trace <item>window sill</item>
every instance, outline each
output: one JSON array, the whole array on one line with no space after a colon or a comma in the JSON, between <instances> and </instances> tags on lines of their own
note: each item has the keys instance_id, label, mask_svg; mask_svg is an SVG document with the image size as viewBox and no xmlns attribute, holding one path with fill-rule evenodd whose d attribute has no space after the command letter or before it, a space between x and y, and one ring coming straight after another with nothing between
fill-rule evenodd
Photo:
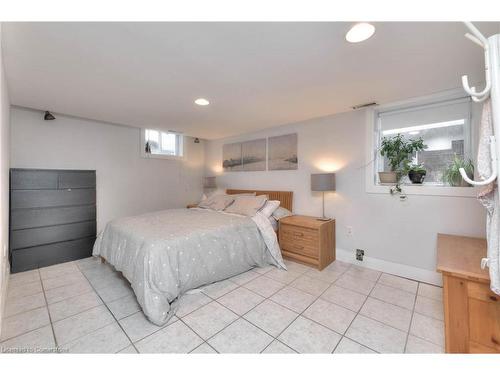
<instances>
[{"instance_id":1,"label":"window sill","mask_svg":"<svg viewBox=\"0 0 500 375\"><path fill-rule=\"evenodd\" d=\"M147 154L143 152L141 154L142 158L149 159L157 159L176 160L183 160L184 158L184 156L169 155L155 154Z\"/></svg>"},{"instance_id":2,"label":"window sill","mask_svg":"<svg viewBox=\"0 0 500 375\"><path fill-rule=\"evenodd\" d=\"M403 192L407 195L439 196L460 197L467 197L476 198L478 191L478 189L474 187L458 187L446 186L424 185L401 185ZM373 194L390 194L390 188L394 186L394 184L388 184L378 185L372 184L366 186L366 192Z\"/></svg>"}]
</instances>

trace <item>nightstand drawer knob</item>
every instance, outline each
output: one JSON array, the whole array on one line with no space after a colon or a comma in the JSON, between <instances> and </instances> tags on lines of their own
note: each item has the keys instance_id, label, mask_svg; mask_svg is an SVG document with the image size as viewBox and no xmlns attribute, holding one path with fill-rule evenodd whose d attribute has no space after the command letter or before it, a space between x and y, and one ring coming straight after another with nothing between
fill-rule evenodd
<instances>
[{"instance_id":1,"label":"nightstand drawer knob","mask_svg":"<svg viewBox=\"0 0 500 375\"><path fill-rule=\"evenodd\" d=\"M303 233L299 232L293 232L296 237L302 237L305 235Z\"/></svg>"},{"instance_id":2,"label":"nightstand drawer knob","mask_svg":"<svg viewBox=\"0 0 500 375\"><path fill-rule=\"evenodd\" d=\"M303 250L304 248L304 246L294 245L294 247L293 245L294 249L299 250Z\"/></svg>"}]
</instances>

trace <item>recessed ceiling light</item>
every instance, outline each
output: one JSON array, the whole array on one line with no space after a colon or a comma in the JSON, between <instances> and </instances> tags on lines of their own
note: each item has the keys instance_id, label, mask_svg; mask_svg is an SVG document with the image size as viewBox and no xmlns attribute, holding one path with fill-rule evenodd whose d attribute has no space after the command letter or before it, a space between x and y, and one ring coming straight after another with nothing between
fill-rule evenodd
<instances>
[{"instance_id":1,"label":"recessed ceiling light","mask_svg":"<svg viewBox=\"0 0 500 375\"><path fill-rule=\"evenodd\" d=\"M345 37L347 41L353 43L357 43L365 40L369 38L373 35L375 31L375 27L371 24L367 23L357 23L347 32Z\"/></svg>"},{"instance_id":2,"label":"recessed ceiling light","mask_svg":"<svg viewBox=\"0 0 500 375\"><path fill-rule=\"evenodd\" d=\"M196 104L202 106L206 106L210 104L208 100L204 98L199 98L194 101L195 103Z\"/></svg>"}]
</instances>

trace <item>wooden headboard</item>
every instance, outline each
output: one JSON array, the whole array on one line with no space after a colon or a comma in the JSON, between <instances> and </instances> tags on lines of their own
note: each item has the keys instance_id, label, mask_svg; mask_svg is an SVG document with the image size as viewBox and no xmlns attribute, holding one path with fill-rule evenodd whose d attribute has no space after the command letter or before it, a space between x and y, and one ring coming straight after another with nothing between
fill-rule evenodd
<instances>
[{"instance_id":1,"label":"wooden headboard","mask_svg":"<svg viewBox=\"0 0 500 375\"><path fill-rule=\"evenodd\" d=\"M225 194L236 194L251 193L255 192L257 196L258 195L267 195L269 198L269 200L280 200L280 206L292 211L293 201L293 192L289 191L273 191L251 190L227 189Z\"/></svg>"}]
</instances>

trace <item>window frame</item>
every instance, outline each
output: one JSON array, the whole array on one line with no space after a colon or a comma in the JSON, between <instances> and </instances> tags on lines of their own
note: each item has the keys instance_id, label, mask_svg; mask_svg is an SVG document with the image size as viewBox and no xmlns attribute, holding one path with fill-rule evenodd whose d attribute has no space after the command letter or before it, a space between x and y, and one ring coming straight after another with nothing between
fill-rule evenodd
<instances>
[{"instance_id":1,"label":"window frame","mask_svg":"<svg viewBox=\"0 0 500 375\"><path fill-rule=\"evenodd\" d=\"M365 174L366 192L374 194L389 194L392 186L386 184L382 185L377 183L376 179L377 167L377 151L379 146L378 127L378 113L381 112L402 110L414 108L421 106L429 106L446 101L463 100L467 99L462 92L454 92L456 91L431 95L415 99L406 100L379 106L366 110L366 157ZM459 187L425 184L421 185L411 184L406 185L401 185L405 194L412 195L444 196L463 197L477 197L477 187ZM465 130L469 135L465 142L468 142L472 157L476 151L473 148L473 132L472 105L471 107Z\"/></svg>"},{"instance_id":2,"label":"window frame","mask_svg":"<svg viewBox=\"0 0 500 375\"><path fill-rule=\"evenodd\" d=\"M141 128L141 135L140 146L141 150L140 150L142 158L168 159L173 160L181 160L185 158L185 153L186 149L185 144L185 136L181 133L154 128ZM158 131L159 135L159 139L161 140L162 133L169 134L174 134L176 137L176 146L180 151L180 155L175 155L152 153L146 153L145 149L146 137L146 130Z\"/></svg>"}]
</instances>

